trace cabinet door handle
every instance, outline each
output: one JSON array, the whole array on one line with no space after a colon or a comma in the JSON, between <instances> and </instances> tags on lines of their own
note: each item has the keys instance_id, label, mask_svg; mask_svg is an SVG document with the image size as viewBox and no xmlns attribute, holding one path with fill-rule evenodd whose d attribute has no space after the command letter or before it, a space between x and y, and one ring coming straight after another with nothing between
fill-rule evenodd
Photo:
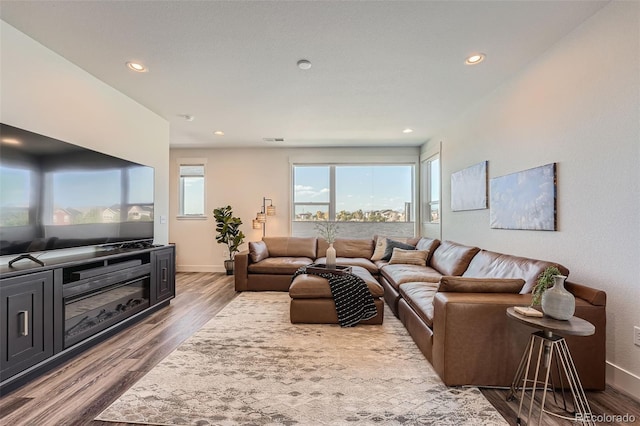
<instances>
[{"instance_id":1,"label":"cabinet door handle","mask_svg":"<svg viewBox=\"0 0 640 426\"><path fill-rule=\"evenodd\" d=\"M161 280L164 282L167 281L168 277L167 276L167 272L168 272L166 267L163 267L162 270L162 276Z\"/></svg>"},{"instance_id":2,"label":"cabinet door handle","mask_svg":"<svg viewBox=\"0 0 640 426\"><path fill-rule=\"evenodd\" d=\"M20 335L23 336L28 336L29 332L29 312L27 311L19 311L18 315L22 315L22 320L20 323Z\"/></svg>"}]
</instances>

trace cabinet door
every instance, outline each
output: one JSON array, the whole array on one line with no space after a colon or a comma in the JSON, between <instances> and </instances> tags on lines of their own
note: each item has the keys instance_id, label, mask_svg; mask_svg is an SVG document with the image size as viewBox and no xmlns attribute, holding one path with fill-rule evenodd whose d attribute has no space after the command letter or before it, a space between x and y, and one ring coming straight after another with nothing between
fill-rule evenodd
<instances>
[{"instance_id":1,"label":"cabinet door","mask_svg":"<svg viewBox=\"0 0 640 426\"><path fill-rule=\"evenodd\" d=\"M175 252L173 247L159 250L154 252L155 266L154 270L155 272L152 282L152 299L151 303L153 304L175 297Z\"/></svg>"},{"instance_id":2,"label":"cabinet door","mask_svg":"<svg viewBox=\"0 0 640 426\"><path fill-rule=\"evenodd\" d=\"M0 380L4 380L53 355L53 272L49 271L0 280L0 333L2 343L0 365Z\"/></svg>"}]
</instances>

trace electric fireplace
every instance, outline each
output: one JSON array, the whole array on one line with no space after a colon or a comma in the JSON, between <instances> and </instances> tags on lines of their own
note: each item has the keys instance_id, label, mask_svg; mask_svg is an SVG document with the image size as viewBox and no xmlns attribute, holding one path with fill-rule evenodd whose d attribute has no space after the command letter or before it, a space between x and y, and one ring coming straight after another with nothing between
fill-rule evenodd
<instances>
[{"instance_id":1,"label":"electric fireplace","mask_svg":"<svg viewBox=\"0 0 640 426\"><path fill-rule=\"evenodd\" d=\"M106 284L99 282L93 282L88 285L77 286L64 290L64 317L65 321L64 338L64 348L69 347L107 328L112 325L145 309L150 306L150 277L148 275L115 284Z\"/></svg>"}]
</instances>

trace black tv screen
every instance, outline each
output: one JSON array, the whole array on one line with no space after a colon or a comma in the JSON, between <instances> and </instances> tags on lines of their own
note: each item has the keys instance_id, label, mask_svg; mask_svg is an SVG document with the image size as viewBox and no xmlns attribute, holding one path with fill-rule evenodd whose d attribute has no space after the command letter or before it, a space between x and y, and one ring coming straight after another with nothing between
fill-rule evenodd
<instances>
[{"instance_id":1,"label":"black tv screen","mask_svg":"<svg viewBox=\"0 0 640 426\"><path fill-rule=\"evenodd\" d=\"M31 252L91 245L115 244L134 241L147 241L153 239L154 205L154 169L149 167L24 130L0 123L0 255L22 254Z\"/></svg>"}]
</instances>

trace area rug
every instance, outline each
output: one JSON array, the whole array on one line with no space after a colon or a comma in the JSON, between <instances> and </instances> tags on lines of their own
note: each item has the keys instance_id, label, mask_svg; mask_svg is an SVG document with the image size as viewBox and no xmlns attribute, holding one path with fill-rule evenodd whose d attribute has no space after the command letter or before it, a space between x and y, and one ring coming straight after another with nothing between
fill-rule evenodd
<instances>
[{"instance_id":1,"label":"area rug","mask_svg":"<svg viewBox=\"0 0 640 426\"><path fill-rule=\"evenodd\" d=\"M503 425L508 424L476 388L449 388L443 384L401 324L390 311L385 312L384 325L360 325L350 328L342 328L336 325L309 325L291 324L289 320L289 297L287 293L263 292L258 293L244 292L237 297L215 317L188 339L95 419L105 421L160 425L466 425Z\"/></svg>"}]
</instances>

